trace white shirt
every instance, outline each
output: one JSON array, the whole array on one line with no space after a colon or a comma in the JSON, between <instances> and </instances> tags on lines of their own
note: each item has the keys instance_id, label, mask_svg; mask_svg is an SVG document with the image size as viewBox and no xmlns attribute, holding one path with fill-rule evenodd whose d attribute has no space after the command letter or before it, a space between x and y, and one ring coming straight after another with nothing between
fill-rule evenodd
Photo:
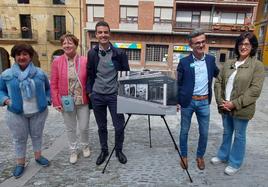
<instances>
[{"instance_id":1,"label":"white shirt","mask_svg":"<svg viewBox=\"0 0 268 187\"><path fill-rule=\"evenodd\" d=\"M23 110L24 114L33 114L38 112L39 111L37 103L37 99L35 93L34 93L34 96L30 99L23 99ZM33 83L34 92L35 92L35 81L34 83L33 79L31 79L32 85Z\"/></svg>"},{"instance_id":2,"label":"white shirt","mask_svg":"<svg viewBox=\"0 0 268 187\"><path fill-rule=\"evenodd\" d=\"M237 68L241 65L245 63L245 60L241 61L236 61L235 65L235 69L236 69L231 75L228 80L227 83L225 90L225 99L226 101L230 101L231 95L233 89L233 85L235 78L235 77L237 73Z\"/></svg>"}]
</instances>

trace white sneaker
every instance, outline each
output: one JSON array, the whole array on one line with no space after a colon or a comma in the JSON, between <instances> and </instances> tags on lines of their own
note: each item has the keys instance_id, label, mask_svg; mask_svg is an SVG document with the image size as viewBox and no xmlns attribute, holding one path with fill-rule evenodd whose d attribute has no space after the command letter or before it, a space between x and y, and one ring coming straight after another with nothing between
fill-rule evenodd
<instances>
[{"instance_id":1,"label":"white sneaker","mask_svg":"<svg viewBox=\"0 0 268 187\"><path fill-rule=\"evenodd\" d=\"M231 176L235 174L239 171L239 168L234 168L230 166L227 166L225 169L224 173Z\"/></svg>"},{"instance_id":2,"label":"white sneaker","mask_svg":"<svg viewBox=\"0 0 268 187\"><path fill-rule=\"evenodd\" d=\"M82 150L83 154L83 155L85 158L90 156L91 152L90 154L90 150L88 146L86 147Z\"/></svg>"},{"instance_id":3,"label":"white sneaker","mask_svg":"<svg viewBox=\"0 0 268 187\"><path fill-rule=\"evenodd\" d=\"M217 157L213 157L210 161L213 165L217 165L223 163L224 163L224 161Z\"/></svg>"},{"instance_id":4,"label":"white sneaker","mask_svg":"<svg viewBox=\"0 0 268 187\"><path fill-rule=\"evenodd\" d=\"M75 164L77 162L78 156L76 152L72 152L70 156L69 162L72 164Z\"/></svg>"}]
</instances>

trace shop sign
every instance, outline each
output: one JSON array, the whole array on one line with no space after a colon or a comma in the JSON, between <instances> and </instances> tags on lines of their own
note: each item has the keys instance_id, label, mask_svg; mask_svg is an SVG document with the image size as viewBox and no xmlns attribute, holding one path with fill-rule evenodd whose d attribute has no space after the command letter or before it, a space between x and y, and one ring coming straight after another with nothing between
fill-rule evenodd
<instances>
[{"instance_id":1,"label":"shop sign","mask_svg":"<svg viewBox=\"0 0 268 187\"><path fill-rule=\"evenodd\" d=\"M141 45L142 47L141 43L137 43L133 42L134 43L114 43L114 46L117 48L132 49L141 49Z\"/></svg>"},{"instance_id":2,"label":"shop sign","mask_svg":"<svg viewBox=\"0 0 268 187\"><path fill-rule=\"evenodd\" d=\"M192 51L192 50L189 45L177 45L179 46L174 46L173 50L176 51Z\"/></svg>"}]
</instances>

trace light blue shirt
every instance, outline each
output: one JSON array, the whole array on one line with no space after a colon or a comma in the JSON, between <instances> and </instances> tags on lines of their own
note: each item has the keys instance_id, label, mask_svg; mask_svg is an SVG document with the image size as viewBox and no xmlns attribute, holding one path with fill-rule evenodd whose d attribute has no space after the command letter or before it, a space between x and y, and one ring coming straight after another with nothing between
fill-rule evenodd
<instances>
[{"instance_id":1,"label":"light blue shirt","mask_svg":"<svg viewBox=\"0 0 268 187\"><path fill-rule=\"evenodd\" d=\"M206 63L205 58L205 54L200 60L195 57L193 55L195 72L195 83L193 95L199 95L197 96L206 95L208 94L208 76Z\"/></svg>"}]
</instances>

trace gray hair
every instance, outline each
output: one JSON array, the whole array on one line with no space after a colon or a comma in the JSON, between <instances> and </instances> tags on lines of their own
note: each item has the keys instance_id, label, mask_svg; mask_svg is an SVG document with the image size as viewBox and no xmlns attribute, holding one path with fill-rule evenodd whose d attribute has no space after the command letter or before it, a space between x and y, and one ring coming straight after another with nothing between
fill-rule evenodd
<instances>
[{"instance_id":1,"label":"gray hair","mask_svg":"<svg viewBox=\"0 0 268 187\"><path fill-rule=\"evenodd\" d=\"M204 33L204 32L201 28L197 28L193 30L189 33L188 38L188 39L190 43L192 38L205 34Z\"/></svg>"}]
</instances>

